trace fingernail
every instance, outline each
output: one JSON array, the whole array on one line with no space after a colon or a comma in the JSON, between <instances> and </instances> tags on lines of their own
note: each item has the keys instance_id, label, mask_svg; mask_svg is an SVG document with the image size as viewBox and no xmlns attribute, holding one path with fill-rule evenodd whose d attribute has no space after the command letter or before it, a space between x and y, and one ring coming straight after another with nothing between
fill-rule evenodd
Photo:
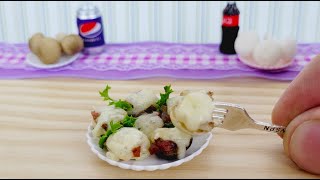
<instances>
[{"instance_id":1,"label":"fingernail","mask_svg":"<svg viewBox=\"0 0 320 180\"><path fill-rule=\"evenodd\" d=\"M309 172L317 174L320 174L320 120L311 120L303 123L296 128L291 137L289 148L290 148L290 155L293 161L301 168Z\"/></svg>"}]
</instances>

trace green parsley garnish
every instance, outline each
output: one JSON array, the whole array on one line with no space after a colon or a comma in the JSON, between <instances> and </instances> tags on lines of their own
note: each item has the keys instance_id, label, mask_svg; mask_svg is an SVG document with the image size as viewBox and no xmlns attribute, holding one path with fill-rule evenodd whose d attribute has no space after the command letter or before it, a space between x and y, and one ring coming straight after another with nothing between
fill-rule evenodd
<instances>
[{"instance_id":1,"label":"green parsley garnish","mask_svg":"<svg viewBox=\"0 0 320 180\"><path fill-rule=\"evenodd\" d=\"M157 103L157 110L160 110L161 106L166 105L167 100L168 100L171 93L174 92L171 88L171 85L166 86L164 88L165 92L164 94L160 93L160 98L157 102L156 105Z\"/></svg>"},{"instance_id":2,"label":"green parsley garnish","mask_svg":"<svg viewBox=\"0 0 320 180\"><path fill-rule=\"evenodd\" d=\"M105 101L110 100L111 101L115 101L109 97L109 91L111 88L108 84L105 89L101 92L99 92L101 96L102 97L103 97Z\"/></svg>"},{"instance_id":3,"label":"green parsley garnish","mask_svg":"<svg viewBox=\"0 0 320 180\"><path fill-rule=\"evenodd\" d=\"M120 129L123 127L134 127L135 123L135 122L137 119L137 118L130 116L126 115L123 120L116 123L113 123L113 121L110 122L110 128L108 128L107 132L103 135L101 137L99 141L99 145L103 150L104 146L104 145L109 136L115 133Z\"/></svg>"},{"instance_id":4,"label":"green parsley garnish","mask_svg":"<svg viewBox=\"0 0 320 180\"><path fill-rule=\"evenodd\" d=\"M138 119L136 118L135 117L126 115L124 119L121 121L123 122L121 122L124 127L134 127L135 123L135 121Z\"/></svg>"},{"instance_id":5,"label":"green parsley garnish","mask_svg":"<svg viewBox=\"0 0 320 180\"><path fill-rule=\"evenodd\" d=\"M115 105L113 106L126 110L124 111L128 111L132 110L133 106L133 105L126 101L121 100L121 99L117 101L114 101L111 97L110 99L109 92L109 91L111 88L108 84L105 89L101 92L99 92L101 96L101 97L105 98L102 100L106 101L110 101L109 104L110 105Z\"/></svg>"},{"instance_id":6,"label":"green parsley garnish","mask_svg":"<svg viewBox=\"0 0 320 180\"><path fill-rule=\"evenodd\" d=\"M120 123L122 122L113 123L113 121L110 122L110 127L104 135L102 135L99 141L99 144L100 148L104 148L104 144L109 136L117 132L117 130L118 130L124 126Z\"/></svg>"}]
</instances>

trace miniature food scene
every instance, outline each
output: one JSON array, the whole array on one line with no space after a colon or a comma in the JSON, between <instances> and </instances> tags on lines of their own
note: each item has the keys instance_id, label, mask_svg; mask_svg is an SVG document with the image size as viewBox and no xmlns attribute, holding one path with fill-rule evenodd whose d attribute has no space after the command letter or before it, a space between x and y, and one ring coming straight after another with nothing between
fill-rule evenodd
<instances>
[{"instance_id":1,"label":"miniature food scene","mask_svg":"<svg viewBox=\"0 0 320 180\"><path fill-rule=\"evenodd\" d=\"M320 178L320 18L320 2L316 1L41 1L0 1L0 152L0 178L29 179L43 178L68 179L133 179L179 179L268 179L316 179Z\"/></svg>"}]
</instances>

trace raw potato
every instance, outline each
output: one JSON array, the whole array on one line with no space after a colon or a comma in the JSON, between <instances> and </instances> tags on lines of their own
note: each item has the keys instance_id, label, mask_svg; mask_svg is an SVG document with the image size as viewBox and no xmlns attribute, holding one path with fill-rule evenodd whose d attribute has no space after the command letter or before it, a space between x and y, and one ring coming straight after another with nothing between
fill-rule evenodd
<instances>
[{"instance_id":1,"label":"raw potato","mask_svg":"<svg viewBox=\"0 0 320 180\"><path fill-rule=\"evenodd\" d=\"M83 49L84 45L83 41L80 36L72 34L63 38L61 42L62 49L65 54L69 55L73 55L79 52Z\"/></svg>"},{"instance_id":2,"label":"raw potato","mask_svg":"<svg viewBox=\"0 0 320 180\"><path fill-rule=\"evenodd\" d=\"M39 42L41 46L40 45L39 52L38 57L39 57L41 61L45 64L52 64L57 63L60 58L62 54L61 46L60 45L58 41L52 38L42 38Z\"/></svg>"},{"instance_id":3,"label":"raw potato","mask_svg":"<svg viewBox=\"0 0 320 180\"><path fill-rule=\"evenodd\" d=\"M56 33L55 39L59 41L61 44L61 41L68 35L62 32L61 32L57 34Z\"/></svg>"},{"instance_id":4,"label":"raw potato","mask_svg":"<svg viewBox=\"0 0 320 180\"><path fill-rule=\"evenodd\" d=\"M33 35L29 40L28 44L31 51L36 55L40 54L39 53L39 50L41 45L40 40L45 37L44 36L42 33L37 33Z\"/></svg>"}]
</instances>

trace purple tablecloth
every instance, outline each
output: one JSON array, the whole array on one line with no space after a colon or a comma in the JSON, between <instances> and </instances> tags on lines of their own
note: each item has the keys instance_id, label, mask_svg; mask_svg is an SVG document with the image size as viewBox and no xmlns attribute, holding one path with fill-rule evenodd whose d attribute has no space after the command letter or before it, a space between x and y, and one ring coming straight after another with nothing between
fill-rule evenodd
<instances>
[{"instance_id":1,"label":"purple tablecloth","mask_svg":"<svg viewBox=\"0 0 320 180\"><path fill-rule=\"evenodd\" d=\"M27 54L30 52L26 44L16 44L0 43L0 79L12 79L54 77L73 77L99 79L133 79L155 77L166 77L196 79L213 79L229 77L242 77L244 76L257 77L279 80L292 80L311 59L315 55L320 54L320 44L299 44L297 53L293 64L284 70L276 72L270 72L257 70L249 67L241 63L236 55L224 55L219 52L217 44L184 44L153 42L141 42L143 43L120 44L110 44L106 45L105 52L99 55L87 55L81 54L79 58L73 63L63 67L45 70L32 67L25 62Z\"/></svg>"}]
</instances>

